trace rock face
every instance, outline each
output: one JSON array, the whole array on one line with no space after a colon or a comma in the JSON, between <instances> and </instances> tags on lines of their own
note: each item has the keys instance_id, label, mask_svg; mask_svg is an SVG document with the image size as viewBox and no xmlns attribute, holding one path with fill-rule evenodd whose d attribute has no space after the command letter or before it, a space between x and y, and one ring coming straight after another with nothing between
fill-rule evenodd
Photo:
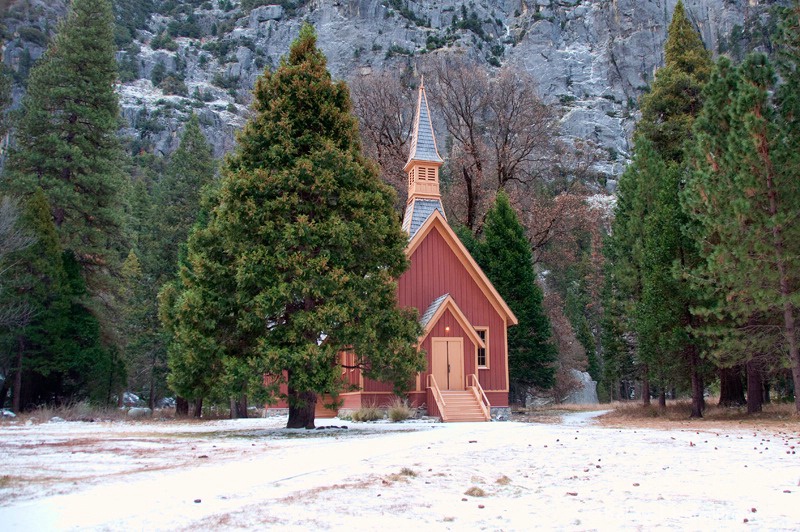
<instances>
[{"instance_id":1,"label":"rock face","mask_svg":"<svg viewBox=\"0 0 800 532\"><path fill-rule=\"evenodd\" d=\"M538 80L540 96L563 107L563 135L597 144L607 155L597 168L611 177L620 173L631 151L630 139L637 114L637 99L652 81L655 69L663 63L663 43L676 0L486 0L475 2L444 0L310 0L260 6L248 11L241 8L239 0L210 0L202 3L179 0L169 3L170 11L151 13L119 55L120 65L127 63L128 80L120 85L120 102L128 126L124 132L133 139L133 148L168 153L177 147L181 126L192 111L197 114L217 156L233 148L235 132L246 122L253 83L265 68L275 68L306 19L314 24L334 77L350 79L383 70L411 73L423 72L428 55L455 52L475 57L491 70L504 63L529 72ZM772 2L761 0L684 0L687 12L702 34L707 47L714 52L730 50L734 55L762 44ZM34 60L44 49L38 34L55 27L54 19L65 12L64 0L30 0L37 9L10 8L2 54L5 65L17 71L27 52ZM151 82L159 69L182 80L186 89ZM165 32L175 34L167 45L153 45Z\"/></svg>"}]
</instances>

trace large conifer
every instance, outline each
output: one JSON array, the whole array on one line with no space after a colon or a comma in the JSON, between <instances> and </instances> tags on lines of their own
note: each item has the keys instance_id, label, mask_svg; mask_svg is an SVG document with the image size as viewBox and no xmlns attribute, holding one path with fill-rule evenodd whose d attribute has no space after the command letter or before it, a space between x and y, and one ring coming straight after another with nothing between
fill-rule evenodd
<instances>
[{"instance_id":1,"label":"large conifer","mask_svg":"<svg viewBox=\"0 0 800 532\"><path fill-rule=\"evenodd\" d=\"M519 320L519 324L508 330L509 376L512 387L512 400L524 402L527 389L532 386L547 389L554 385L556 349L551 340L551 326L543 307L543 293L536 280L531 249L522 226L504 191L497 194L496 202L488 212L483 231L483 240L477 244L477 258L483 270Z\"/></svg>"},{"instance_id":2,"label":"large conifer","mask_svg":"<svg viewBox=\"0 0 800 532\"><path fill-rule=\"evenodd\" d=\"M178 356L171 379L176 386L199 381L193 376L212 367L200 368L189 356L204 357L206 363L222 370L221 380L233 396L242 392L247 382L260 381L265 373L288 383L289 427L313 427L316 394L340 392L337 352L344 347L352 348L365 375L394 383L399 392L408 386L414 374L424 368L424 358L415 348L420 329L412 311L397 309L395 280L407 266L404 250L407 238L396 221L390 189L379 181L376 166L363 157L346 84L332 81L312 27L306 24L277 70L260 78L255 86L254 117L244 128L234 154L228 160L215 206L206 227L195 231L189 240L187 267L182 270L183 291L172 297Z\"/></svg>"},{"instance_id":3,"label":"large conifer","mask_svg":"<svg viewBox=\"0 0 800 532\"><path fill-rule=\"evenodd\" d=\"M91 294L106 291L113 282L111 278L122 257L123 220L124 158L117 132L119 125L117 96L114 89L116 73L112 7L109 0L74 0L52 43L31 72L16 138L16 149L9 162L9 171L2 186L19 194L30 196L38 186L45 192L62 247L72 252L80 264Z\"/></svg>"},{"instance_id":4,"label":"large conifer","mask_svg":"<svg viewBox=\"0 0 800 532\"><path fill-rule=\"evenodd\" d=\"M651 91L641 99L642 118L635 132L635 155L633 161L620 180L620 199L606 255L611 262L614 289L608 291L611 297L623 299L630 298L628 332L635 335L643 385L642 396L645 403L649 403L650 377L656 377L663 390L667 383L679 381L682 375L675 373L676 368L689 367L692 388L692 417L701 417L703 406L703 385L699 349L683 332L693 323L689 308L697 299L686 282L680 281L680 271L690 267L696 260L696 254L681 233L684 221L680 213L679 193L682 175L687 167L685 145L691 134L692 124L702 105L702 89L711 69L711 62L698 33L693 27L680 0L675 8L665 47L665 66L657 71ZM609 301L608 308L619 307Z\"/></svg>"},{"instance_id":5,"label":"large conifer","mask_svg":"<svg viewBox=\"0 0 800 532\"><path fill-rule=\"evenodd\" d=\"M797 206L800 202L800 160L796 147L800 141L800 130L796 126L797 84L787 83L776 90L776 73L765 55L752 54L735 70L727 59L721 59L707 91L707 103L696 125L695 171L683 195L684 205L693 222L693 236L707 259L695 267L693 279L708 295L707 301L696 309L697 313L716 319L706 331L714 338L717 351L733 362L747 362L749 374L755 357L777 357L780 365L790 366L794 382L796 411L800 414L800 360L797 322L800 279L800 226L797 222ZM751 406L752 389L748 389L748 410L759 410L760 401ZM787 70L787 81L797 74Z\"/></svg>"}]
</instances>

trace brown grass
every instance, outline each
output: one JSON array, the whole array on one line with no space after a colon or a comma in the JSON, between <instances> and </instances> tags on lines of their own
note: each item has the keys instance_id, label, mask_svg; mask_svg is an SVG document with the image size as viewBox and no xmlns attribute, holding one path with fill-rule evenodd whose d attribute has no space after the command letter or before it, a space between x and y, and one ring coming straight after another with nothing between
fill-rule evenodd
<instances>
[{"instance_id":1,"label":"brown grass","mask_svg":"<svg viewBox=\"0 0 800 532\"><path fill-rule=\"evenodd\" d=\"M359 410L352 413L352 420L355 422L363 422L374 421L379 420L384 418L384 414L383 410L375 406L362 406Z\"/></svg>"},{"instance_id":2,"label":"brown grass","mask_svg":"<svg viewBox=\"0 0 800 532\"><path fill-rule=\"evenodd\" d=\"M331 491L358 489L363 489L372 485L375 480L365 480L356 482L328 485L330 486L322 486L309 490L294 493L294 494L278 499L283 503L292 503L309 500L315 498L324 493Z\"/></svg>"},{"instance_id":3,"label":"brown grass","mask_svg":"<svg viewBox=\"0 0 800 532\"><path fill-rule=\"evenodd\" d=\"M510 484L511 480L508 476L504 475L503 475L497 479L496 483L500 485L506 485Z\"/></svg>"},{"instance_id":4,"label":"brown grass","mask_svg":"<svg viewBox=\"0 0 800 532\"><path fill-rule=\"evenodd\" d=\"M709 398L702 418L690 418L691 408L690 402L683 400L667 402L667 407L661 410L655 402L647 407L638 402L613 403L605 406L614 410L598 418L600 425L614 427L626 427L633 426L651 428L701 427L712 428L787 428L800 429L800 418L794 414L794 405L772 403L764 405L762 413L748 414L746 408L729 408L716 406L717 398Z\"/></svg>"},{"instance_id":5,"label":"brown grass","mask_svg":"<svg viewBox=\"0 0 800 532\"><path fill-rule=\"evenodd\" d=\"M396 396L387 408L387 414L390 420L394 422L402 421L414 417L416 410L410 407L407 401Z\"/></svg>"},{"instance_id":6,"label":"brown grass","mask_svg":"<svg viewBox=\"0 0 800 532\"><path fill-rule=\"evenodd\" d=\"M481 488L476 486L472 486L464 492L464 495L466 495L474 497L486 497L487 493L482 489Z\"/></svg>"}]
</instances>

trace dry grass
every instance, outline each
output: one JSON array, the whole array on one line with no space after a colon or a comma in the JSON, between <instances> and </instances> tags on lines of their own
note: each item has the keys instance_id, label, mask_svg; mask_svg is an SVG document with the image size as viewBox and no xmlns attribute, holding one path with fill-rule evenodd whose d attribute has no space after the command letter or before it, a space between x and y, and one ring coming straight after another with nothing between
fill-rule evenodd
<instances>
[{"instance_id":1,"label":"dry grass","mask_svg":"<svg viewBox=\"0 0 800 532\"><path fill-rule=\"evenodd\" d=\"M653 428L673 428L680 426L719 428L791 428L800 429L800 417L796 416L793 404L782 404L772 403L763 405L763 412L756 414L748 414L745 407L739 408L717 407L717 398L709 398L702 418L690 418L691 403L685 400L668 401L666 408L662 409L655 402L646 407L639 402L618 402L603 406L614 410L598 418L601 424L607 426L622 427L635 426Z\"/></svg>"},{"instance_id":2,"label":"dry grass","mask_svg":"<svg viewBox=\"0 0 800 532\"><path fill-rule=\"evenodd\" d=\"M293 504L318 498L319 496L328 492L335 491L362 489L368 488L374 483L374 479L370 479L361 481L346 483L336 484L325 486L320 486L313 489L296 492L288 496L279 499L280 502L286 504Z\"/></svg>"},{"instance_id":3,"label":"dry grass","mask_svg":"<svg viewBox=\"0 0 800 532\"><path fill-rule=\"evenodd\" d=\"M375 406L363 406L357 411L353 412L352 416L352 420L356 422L361 422L374 421L379 420L384 418L384 412L379 408Z\"/></svg>"},{"instance_id":4,"label":"dry grass","mask_svg":"<svg viewBox=\"0 0 800 532\"><path fill-rule=\"evenodd\" d=\"M416 411L408 405L407 401L398 397L395 397L388 407L387 413L390 420L394 422L402 421L414 417Z\"/></svg>"},{"instance_id":5,"label":"dry grass","mask_svg":"<svg viewBox=\"0 0 800 532\"><path fill-rule=\"evenodd\" d=\"M472 486L464 492L464 495L466 495L474 497L486 497L487 493L482 489L481 488L476 486Z\"/></svg>"},{"instance_id":6,"label":"dry grass","mask_svg":"<svg viewBox=\"0 0 800 532\"><path fill-rule=\"evenodd\" d=\"M384 483L388 483L400 481L403 482L408 482L409 477L416 477L417 473L413 470L404 466L399 473L395 473L391 474L385 479L384 478Z\"/></svg>"},{"instance_id":7,"label":"dry grass","mask_svg":"<svg viewBox=\"0 0 800 532\"><path fill-rule=\"evenodd\" d=\"M57 417L67 421L97 422L102 421L167 421L175 419L174 408L158 409L149 417L141 418L129 418L127 409L122 409L110 406L106 407L97 406L86 402L80 402L62 406L42 405L33 410L20 413L17 417L7 421L22 423L30 422L35 424L48 422L53 418Z\"/></svg>"},{"instance_id":8,"label":"dry grass","mask_svg":"<svg viewBox=\"0 0 800 532\"><path fill-rule=\"evenodd\" d=\"M500 485L506 485L510 484L511 480L508 476L504 475L503 475L497 479L496 483Z\"/></svg>"}]
</instances>

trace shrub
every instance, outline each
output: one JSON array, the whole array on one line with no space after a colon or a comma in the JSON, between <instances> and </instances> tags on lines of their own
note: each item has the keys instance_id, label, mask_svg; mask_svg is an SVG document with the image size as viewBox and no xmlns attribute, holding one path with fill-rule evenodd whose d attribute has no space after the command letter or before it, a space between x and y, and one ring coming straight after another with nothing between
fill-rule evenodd
<instances>
[{"instance_id":1,"label":"shrub","mask_svg":"<svg viewBox=\"0 0 800 532\"><path fill-rule=\"evenodd\" d=\"M407 467L403 467L400 472L399 474L404 476L415 477L417 476L417 473L413 470Z\"/></svg>"},{"instance_id":2,"label":"shrub","mask_svg":"<svg viewBox=\"0 0 800 532\"><path fill-rule=\"evenodd\" d=\"M352 414L352 420L356 422L376 421L384 418L384 414L383 411L375 406L366 406L361 408L357 411Z\"/></svg>"},{"instance_id":3,"label":"shrub","mask_svg":"<svg viewBox=\"0 0 800 532\"><path fill-rule=\"evenodd\" d=\"M406 400L398 398L395 398L389 406L388 411L388 416L391 421L396 422L402 421L413 417L415 413L415 409L411 408Z\"/></svg>"},{"instance_id":4,"label":"shrub","mask_svg":"<svg viewBox=\"0 0 800 532\"><path fill-rule=\"evenodd\" d=\"M475 486L474 486L466 490L464 494L469 496L476 497L484 497L487 495L485 491L479 487Z\"/></svg>"},{"instance_id":5,"label":"shrub","mask_svg":"<svg viewBox=\"0 0 800 532\"><path fill-rule=\"evenodd\" d=\"M158 86L165 94L170 95L188 96L188 90L185 82L171 75L163 79Z\"/></svg>"},{"instance_id":6,"label":"shrub","mask_svg":"<svg viewBox=\"0 0 800 532\"><path fill-rule=\"evenodd\" d=\"M18 30L20 37L24 40L38 45L44 48L47 44L47 35L43 32L37 28L33 27L20 27Z\"/></svg>"}]
</instances>

